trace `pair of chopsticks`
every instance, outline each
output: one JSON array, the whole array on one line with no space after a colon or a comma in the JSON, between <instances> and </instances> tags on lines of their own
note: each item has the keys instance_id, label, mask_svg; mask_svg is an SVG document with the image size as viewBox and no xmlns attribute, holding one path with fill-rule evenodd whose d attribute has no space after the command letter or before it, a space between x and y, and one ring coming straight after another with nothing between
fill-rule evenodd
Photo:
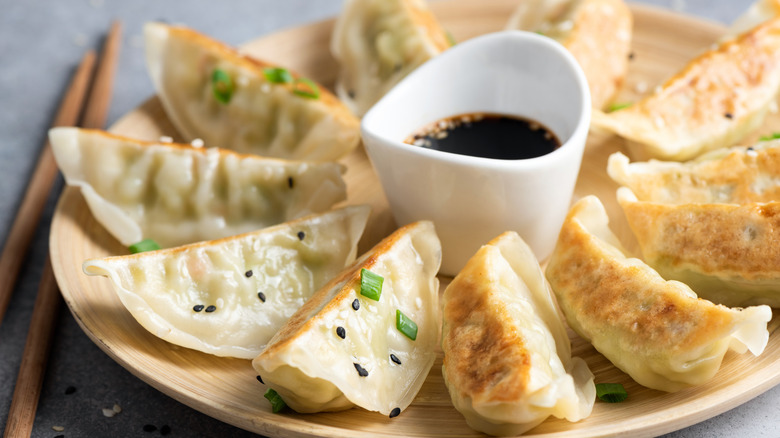
<instances>
[{"instance_id":1,"label":"pair of chopsticks","mask_svg":"<svg viewBox=\"0 0 780 438\"><path fill-rule=\"evenodd\" d=\"M50 259L47 253L14 392L3 437L30 437L40 394L54 326L60 303L59 291L54 276ZM75 126L82 112L81 123L82 127L99 129L104 127L109 107L120 44L121 24L116 20L112 25L102 50L100 62L93 78L96 60L95 52L91 50L85 54L71 82L55 118L53 126ZM17 277L58 171L48 140L44 146L20 207L14 221L0 259L0 316L0 324L7 309ZM89 98L85 105L86 96L91 87Z\"/></svg>"}]
</instances>

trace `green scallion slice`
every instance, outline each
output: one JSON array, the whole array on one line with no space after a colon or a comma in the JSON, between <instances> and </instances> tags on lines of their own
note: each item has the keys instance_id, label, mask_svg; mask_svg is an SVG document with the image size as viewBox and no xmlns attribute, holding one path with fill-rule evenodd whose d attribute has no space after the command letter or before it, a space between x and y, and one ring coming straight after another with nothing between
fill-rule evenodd
<instances>
[{"instance_id":1,"label":"green scallion slice","mask_svg":"<svg viewBox=\"0 0 780 438\"><path fill-rule=\"evenodd\" d=\"M360 294L375 301L379 301L381 295L383 282L383 277L366 269L361 269L361 285Z\"/></svg>"},{"instance_id":2,"label":"green scallion slice","mask_svg":"<svg viewBox=\"0 0 780 438\"><path fill-rule=\"evenodd\" d=\"M267 80L272 83L278 84L289 83L293 83L293 78L291 74L288 70L284 68L274 67L268 67L263 70L264 75Z\"/></svg>"},{"instance_id":3,"label":"green scallion slice","mask_svg":"<svg viewBox=\"0 0 780 438\"><path fill-rule=\"evenodd\" d=\"M277 413L284 409L287 405L281 397L276 391L272 389L268 389L264 395L265 398L268 399L271 404L273 413Z\"/></svg>"},{"instance_id":4,"label":"green scallion slice","mask_svg":"<svg viewBox=\"0 0 780 438\"><path fill-rule=\"evenodd\" d=\"M626 102L622 103L617 103L611 104L608 108L608 112L612 112L616 111L630 107L633 104L629 102Z\"/></svg>"},{"instance_id":5,"label":"green scallion slice","mask_svg":"<svg viewBox=\"0 0 780 438\"><path fill-rule=\"evenodd\" d=\"M458 43L457 42L453 35L448 31L446 31L446 37L450 46L454 46Z\"/></svg>"},{"instance_id":6,"label":"green scallion slice","mask_svg":"<svg viewBox=\"0 0 780 438\"><path fill-rule=\"evenodd\" d=\"M133 254L149 251L152 251L161 249L158 243L151 239L146 239L139 242L133 244L129 246L129 251Z\"/></svg>"},{"instance_id":7,"label":"green scallion slice","mask_svg":"<svg viewBox=\"0 0 780 438\"><path fill-rule=\"evenodd\" d=\"M622 384L616 383L599 383L595 385L596 387L597 397L602 401L610 403L617 403L626 400L628 395Z\"/></svg>"},{"instance_id":8,"label":"green scallion slice","mask_svg":"<svg viewBox=\"0 0 780 438\"><path fill-rule=\"evenodd\" d=\"M299 78L294 81L293 87L293 91L296 95L312 99L318 99L320 96L320 90L318 86L311 80L307 78Z\"/></svg>"},{"instance_id":9,"label":"green scallion slice","mask_svg":"<svg viewBox=\"0 0 780 438\"><path fill-rule=\"evenodd\" d=\"M760 137L759 141L768 141L776 139L780 139L780 132L775 132L770 135Z\"/></svg>"},{"instance_id":10,"label":"green scallion slice","mask_svg":"<svg viewBox=\"0 0 780 438\"><path fill-rule=\"evenodd\" d=\"M235 88L234 82L228 73L220 69L215 69L212 75L212 86L215 98L220 102L226 104L230 102Z\"/></svg>"},{"instance_id":11,"label":"green scallion slice","mask_svg":"<svg viewBox=\"0 0 780 438\"><path fill-rule=\"evenodd\" d=\"M396 326L399 331L412 340L416 340L417 335L418 331L418 327L416 323L404 314L404 313L397 309L396 312Z\"/></svg>"}]
</instances>

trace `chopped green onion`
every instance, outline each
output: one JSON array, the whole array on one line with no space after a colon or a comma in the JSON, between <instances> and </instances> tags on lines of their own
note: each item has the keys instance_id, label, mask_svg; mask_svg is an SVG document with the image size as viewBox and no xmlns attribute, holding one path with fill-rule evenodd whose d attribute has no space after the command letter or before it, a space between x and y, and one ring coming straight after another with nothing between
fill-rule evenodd
<instances>
[{"instance_id":1,"label":"chopped green onion","mask_svg":"<svg viewBox=\"0 0 780 438\"><path fill-rule=\"evenodd\" d=\"M626 102L622 103L617 103L611 104L608 108L608 112L612 112L617 111L629 107L633 104L629 102Z\"/></svg>"},{"instance_id":2,"label":"chopped green onion","mask_svg":"<svg viewBox=\"0 0 780 438\"><path fill-rule=\"evenodd\" d=\"M450 46L454 46L458 43L457 42L453 35L448 31L446 31L446 37L450 45Z\"/></svg>"},{"instance_id":3,"label":"chopped green onion","mask_svg":"<svg viewBox=\"0 0 780 438\"><path fill-rule=\"evenodd\" d=\"M151 239L146 239L129 246L129 251L133 254L149 251L152 251L161 249L158 243Z\"/></svg>"},{"instance_id":4,"label":"chopped green onion","mask_svg":"<svg viewBox=\"0 0 780 438\"><path fill-rule=\"evenodd\" d=\"M617 403L626 400L628 395L622 384L616 383L598 383L596 386L597 397L602 401L612 403Z\"/></svg>"},{"instance_id":5,"label":"chopped green onion","mask_svg":"<svg viewBox=\"0 0 780 438\"><path fill-rule=\"evenodd\" d=\"M268 389L264 395L265 398L268 399L271 404L273 413L277 413L284 409L287 405L281 397L276 391L272 389Z\"/></svg>"},{"instance_id":6,"label":"chopped green onion","mask_svg":"<svg viewBox=\"0 0 780 438\"><path fill-rule=\"evenodd\" d=\"M268 67L263 70L264 75L267 80L272 83L278 84L287 83L293 83L293 78L291 74L288 70L284 68L274 67Z\"/></svg>"},{"instance_id":7,"label":"chopped green onion","mask_svg":"<svg viewBox=\"0 0 780 438\"><path fill-rule=\"evenodd\" d=\"M366 269L361 269L361 285L360 294L375 301L379 301L381 295L383 282L383 277Z\"/></svg>"},{"instance_id":8,"label":"chopped green onion","mask_svg":"<svg viewBox=\"0 0 780 438\"><path fill-rule=\"evenodd\" d=\"M776 139L780 139L780 132L775 132L770 135L760 137L760 141L768 141Z\"/></svg>"},{"instance_id":9,"label":"chopped green onion","mask_svg":"<svg viewBox=\"0 0 780 438\"><path fill-rule=\"evenodd\" d=\"M418 331L418 327L416 323L400 311L400 310L396 309L396 326L399 331L412 340L416 340L417 335Z\"/></svg>"},{"instance_id":10,"label":"chopped green onion","mask_svg":"<svg viewBox=\"0 0 780 438\"><path fill-rule=\"evenodd\" d=\"M212 75L212 86L215 98L220 102L226 104L231 100L235 87L232 79L228 73L220 69L215 69Z\"/></svg>"},{"instance_id":11,"label":"chopped green onion","mask_svg":"<svg viewBox=\"0 0 780 438\"><path fill-rule=\"evenodd\" d=\"M295 94L306 98L317 99L320 97L320 91L318 86L311 80L307 78L297 78L293 84L293 91ZM302 89L301 84L304 84Z\"/></svg>"}]
</instances>

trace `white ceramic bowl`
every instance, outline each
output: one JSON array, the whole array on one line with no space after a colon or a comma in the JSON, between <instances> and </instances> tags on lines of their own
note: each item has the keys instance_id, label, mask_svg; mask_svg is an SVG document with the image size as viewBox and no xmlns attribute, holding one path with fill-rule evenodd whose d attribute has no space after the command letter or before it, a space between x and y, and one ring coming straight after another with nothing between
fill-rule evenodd
<instances>
[{"instance_id":1,"label":"white ceramic bowl","mask_svg":"<svg viewBox=\"0 0 780 438\"><path fill-rule=\"evenodd\" d=\"M590 97L585 77L574 58L561 45L546 37L522 31L505 31L482 36L460 43L420 67L396 86L364 116L361 127L363 139L370 159L378 175L396 221L400 225L420 220L433 220L442 243L443 258L441 273L455 275L480 246L505 231L513 230L519 233L541 261L551 253L569 206L579 171L590 120ZM475 112L500 113L536 120L554 132L563 145L551 153L535 158L520 160L501 160L461 155L405 144L403 140L427 124L451 116Z\"/></svg>"}]
</instances>

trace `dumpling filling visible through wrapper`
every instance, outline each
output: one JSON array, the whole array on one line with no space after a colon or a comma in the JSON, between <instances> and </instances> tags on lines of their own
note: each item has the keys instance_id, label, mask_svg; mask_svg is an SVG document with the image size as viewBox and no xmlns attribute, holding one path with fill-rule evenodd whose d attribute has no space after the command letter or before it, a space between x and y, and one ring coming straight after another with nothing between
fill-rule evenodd
<instances>
[{"instance_id":1,"label":"dumpling filling visible through wrapper","mask_svg":"<svg viewBox=\"0 0 780 438\"><path fill-rule=\"evenodd\" d=\"M87 260L82 267L86 274L108 276L123 304L138 322L151 333L171 343L216 355L250 359L256 356L276 332L310 296L355 258L359 240L367 221L370 209L366 206L353 206L311 216L247 234L174 248L123 256Z\"/></svg>"},{"instance_id":2,"label":"dumpling filling visible through wrapper","mask_svg":"<svg viewBox=\"0 0 780 438\"><path fill-rule=\"evenodd\" d=\"M304 413L342 410L357 406L391 416L396 416L412 402L426 378L436 356L436 346L439 342L440 324L437 274L441 259L441 245L431 222L423 221L402 227L381 242L314 295L273 338L266 349L254 359L253 366L266 384L276 391L291 409ZM361 293L361 282L370 277L364 270L382 277L381 293L376 300ZM417 327L414 340L399 328L398 318L402 321L412 321Z\"/></svg>"}]
</instances>

